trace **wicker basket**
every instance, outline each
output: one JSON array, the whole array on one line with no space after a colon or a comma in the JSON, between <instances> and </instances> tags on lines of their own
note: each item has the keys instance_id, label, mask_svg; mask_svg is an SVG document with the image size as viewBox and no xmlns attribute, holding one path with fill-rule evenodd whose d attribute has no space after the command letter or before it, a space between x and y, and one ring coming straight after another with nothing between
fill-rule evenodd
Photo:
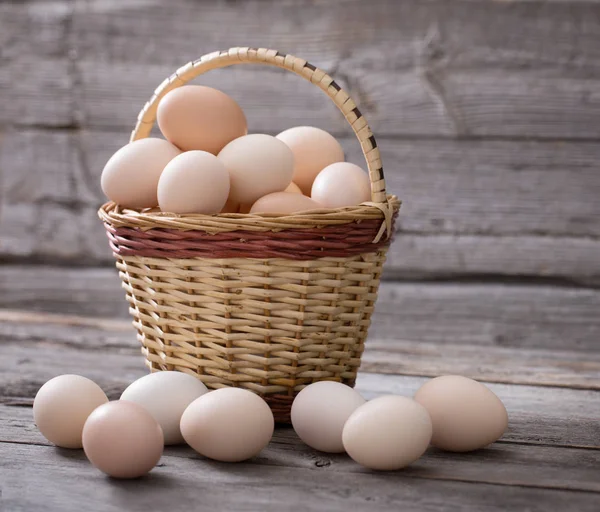
<instances>
[{"instance_id":1,"label":"wicker basket","mask_svg":"<svg viewBox=\"0 0 600 512\"><path fill-rule=\"evenodd\" d=\"M160 85L140 113L131 141L149 136L154 123L158 103L165 94L207 71L245 62L279 67L292 71L321 88L340 109L358 137L366 159L371 181L372 201L356 207L321 210L284 216L263 214L177 215L148 210L138 211L123 209L113 203L104 204L98 213L104 222L144 355L151 370L178 370L197 376L210 388L237 386L259 393L270 405L278 422L289 422L290 407L296 393L306 385L319 380L334 380L353 386L376 299L382 269L399 206L396 196L386 196L381 160L373 134L355 104L331 77L302 59L267 49L233 48L227 51L211 53L182 67Z\"/></svg>"}]
</instances>

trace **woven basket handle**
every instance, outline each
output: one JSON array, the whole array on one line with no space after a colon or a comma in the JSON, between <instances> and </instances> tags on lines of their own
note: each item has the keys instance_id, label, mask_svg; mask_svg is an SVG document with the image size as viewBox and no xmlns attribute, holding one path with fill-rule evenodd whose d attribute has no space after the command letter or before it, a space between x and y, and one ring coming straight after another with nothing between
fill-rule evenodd
<instances>
[{"instance_id":1,"label":"woven basket handle","mask_svg":"<svg viewBox=\"0 0 600 512\"><path fill-rule=\"evenodd\" d=\"M256 63L284 68L297 74L316 85L328 95L340 110L354 131L359 141L367 163L371 184L371 201L376 204L387 203L385 183L380 154L375 138L369 126L354 102L349 96L329 75L302 59L267 49L241 47L219 52L213 52L183 66L159 85L150 99L141 110L136 126L131 135L130 142L149 136L155 121L159 101L168 92L183 85L207 71L242 63Z\"/></svg>"}]
</instances>

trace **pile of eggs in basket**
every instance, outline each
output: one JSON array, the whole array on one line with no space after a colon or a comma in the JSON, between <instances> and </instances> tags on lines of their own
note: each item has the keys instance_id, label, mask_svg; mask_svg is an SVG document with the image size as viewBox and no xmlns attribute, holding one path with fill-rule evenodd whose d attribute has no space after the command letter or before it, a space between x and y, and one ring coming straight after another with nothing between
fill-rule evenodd
<instances>
[{"instance_id":1,"label":"pile of eggs in basket","mask_svg":"<svg viewBox=\"0 0 600 512\"><path fill-rule=\"evenodd\" d=\"M53 378L41 387L34 400L34 419L41 433L52 443L65 448L82 448L91 463L105 473L116 478L136 478L149 472L160 460L164 446L185 443L206 458L229 462L243 461L254 457L268 445L274 433L274 417L267 403L259 396L245 389L228 387L210 391L195 376L173 371L162 371L143 376L125 389L119 400L110 401L99 386L87 378L75 375L64 375ZM300 391L292 404L291 422L300 439L316 450L331 453L346 453L358 463L375 470L393 470L403 468L421 457L430 444L447 451L464 452L485 447L501 437L507 426L508 419L505 407L495 394L482 384L463 376L442 376L426 382L413 397L386 395L367 401L355 390L339 382L321 381L310 384Z\"/></svg>"},{"instance_id":2,"label":"pile of eggs in basket","mask_svg":"<svg viewBox=\"0 0 600 512\"><path fill-rule=\"evenodd\" d=\"M313 127L304 126L289 128L275 137L267 134L248 134L246 116L238 104L225 93L205 86L188 85L169 91L158 104L157 114L158 125L165 138L148 138L135 141L118 150L107 163L101 177L102 189L108 198L123 207L138 209L159 207L161 211L178 214L257 213L289 214L302 211L354 206L370 200L370 181L367 173L357 165L344 161L344 153L338 141L326 131Z\"/></svg>"}]
</instances>

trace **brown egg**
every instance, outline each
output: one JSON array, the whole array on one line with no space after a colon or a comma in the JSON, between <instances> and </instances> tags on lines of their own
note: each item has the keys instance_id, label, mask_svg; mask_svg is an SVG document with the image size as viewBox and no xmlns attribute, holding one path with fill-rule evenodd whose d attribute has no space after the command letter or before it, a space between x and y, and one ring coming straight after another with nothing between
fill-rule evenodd
<instances>
[{"instance_id":1,"label":"brown egg","mask_svg":"<svg viewBox=\"0 0 600 512\"><path fill-rule=\"evenodd\" d=\"M157 111L157 120L160 130L167 139L183 151L198 150L206 151L216 155L229 142L247 133L247 123L245 115L240 106L230 97L219 90L204 86L196 85L186 85L173 90L166 94L159 103Z\"/></svg>"},{"instance_id":2,"label":"brown egg","mask_svg":"<svg viewBox=\"0 0 600 512\"><path fill-rule=\"evenodd\" d=\"M251 134L239 138L227 144L219 154L218 159L224 164L230 175L231 187L229 199L242 203L252 203L261 197L272 192L284 190L291 182L294 162L291 150L282 142L276 138L265 134Z\"/></svg>"},{"instance_id":3,"label":"brown egg","mask_svg":"<svg viewBox=\"0 0 600 512\"><path fill-rule=\"evenodd\" d=\"M330 165L323 169L317 176L312 186L311 194L311 198L326 207L331 208L338 208L348 206L355 206L371 200L369 176L363 169L356 165L348 162L339 162Z\"/></svg>"},{"instance_id":4,"label":"brown egg","mask_svg":"<svg viewBox=\"0 0 600 512\"><path fill-rule=\"evenodd\" d=\"M507 428L508 422L507 412L502 402L490 389L475 380L460 376L449 375L435 378L424 384L416 393L415 400L426 408L431 418L433 427L432 445L448 451L461 452L470 451L485 447L500 438Z\"/></svg>"},{"instance_id":5,"label":"brown egg","mask_svg":"<svg viewBox=\"0 0 600 512\"><path fill-rule=\"evenodd\" d=\"M302 211L313 210L322 208L322 206L310 198L300 194L287 192L275 192L262 197L251 206L250 213L270 213L289 214Z\"/></svg>"},{"instance_id":6,"label":"brown egg","mask_svg":"<svg viewBox=\"0 0 600 512\"><path fill-rule=\"evenodd\" d=\"M297 184L305 195L310 195L312 184L318 173L327 166L333 163L344 161L344 153L342 147L334 137L324 130L315 127L301 126L288 129L280 133L277 138L285 143L292 150L294 157L294 165L293 182Z\"/></svg>"},{"instance_id":7,"label":"brown egg","mask_svg":"<svg viewBox=\"0 0 600 512\"><path fill-rule=\"evenodd\" d=\"M154 207L158 205L157 192L158 181L164 168L170 161L181 153L179 149L169 142L159 138L146 138L131 143L118 150L107 162L101 176L101 186L104 193L108 198L123 207L137 209Z\"/></svg>"},{"instance_id":8,"label":"brown egg","mask_svg":"<svg viewBox=\"0 0 600 512\"><path fill-rule=\"evenodd\" d=\"M147 410L136 403L120 400L107 403L94 410L85 423L83 430L83 447L86 455L92 464L105 473L116 478L135 478L145 475L157 464L162 454L164 445L163 433L159 424Z\"/></svg>"},{"instance_id":9,"label":"brown egg","mask_svg":"<svg viewBox=\"0 0 600 512\"><path fill-rule=\"evenodd\" d=\"M288 187L283 191L293 193L302 194L302 190L293 182L292 181Z\"/></svg>"}]
</instances>

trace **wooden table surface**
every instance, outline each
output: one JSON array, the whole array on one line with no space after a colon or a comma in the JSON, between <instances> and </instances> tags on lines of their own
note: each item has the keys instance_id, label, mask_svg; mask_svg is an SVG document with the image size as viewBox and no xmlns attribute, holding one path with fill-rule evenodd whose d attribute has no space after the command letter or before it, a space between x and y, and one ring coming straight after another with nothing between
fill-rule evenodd
<instances>
[{"instance_id":1,"label":"wooden table surface","mask_svg":"<svg viewBox=\"0 0 600 512\"><path fill-rule=\"evenodd\" d=\"M256 510L549 511L600 511L600 3L596 0L453 0L244 0L0 0L0 477L0 512ZM255 460L233 465L206 461L185 447L168 448L159 466L146 478L125 483L107 479L89 465L81 452L54 449L33 426L31 404L36 391L48 378L67 372L84 374L97 381L113 397L145 371L104 232L95 212L104 199L98 183L104 163L128 138L138 112L158 84L181 65L204 54L233 46L266 46L302 57L331 73L354 98L378 139L389 189L404 199L357 385L367 397L393 392L410 395L430 376L459 373L487 382L506 404L511 422L503 440L478 453L454 455L432 450L406 470L386 474L367 471L345 457L320 454L303 446L289 428L278 429L270 446ZM252 132L276 133L293 125L313 124L329 131L340 140L349 161L361 164L360 148L339 112L316 87L280 70L241 66L209 74L199 82L223 89L240 102Z\"/></svg>"}]
</instances>

